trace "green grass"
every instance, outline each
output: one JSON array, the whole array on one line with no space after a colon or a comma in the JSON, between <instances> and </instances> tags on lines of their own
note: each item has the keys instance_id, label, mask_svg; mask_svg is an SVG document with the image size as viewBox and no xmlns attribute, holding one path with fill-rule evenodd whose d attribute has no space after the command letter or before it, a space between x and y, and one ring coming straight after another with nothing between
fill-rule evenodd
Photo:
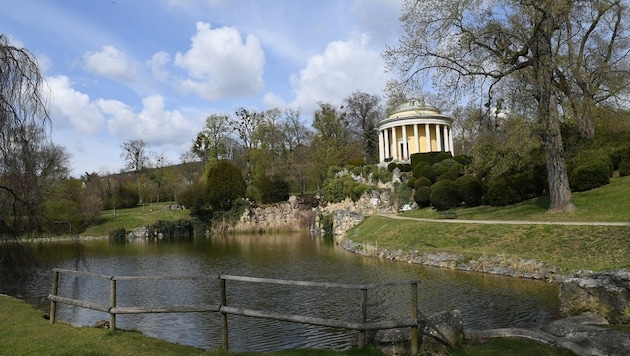
<instances>
[{"instance_id":1,"label":"green grass","mask_svg":"<svg viewBox=\"0 0 630 356\"><path fill-rule=\"evenodd\" d=\"M217 350L205 351L192 347L170 343L162 340L145 336L137 332L119 330L112 333L106 329L83 327L78 328L61 322L52 325L42 317L43 313L17 299L0 294L0 355L198 355L220 356L233 355L257 355L257 353L240 353ZM515 339L492 339L487 344L467 346L460 350L454 350L452 355L570 355L561 350L554 349L534 342ZM375 348L365 348L339 352L328 350L288 350L264 354L281 356L306 355L318 356L333 355L360 355L373 356L382 355L381 351ZM530 350L537 350L533 354Z\"/></svg>"},{"instance_id":2,"label":"green grass","mask_svg":"<svg viewBox=\"0 0 630 356\"><path fill-rule=\"evenodd\" d=\"M550 202L547 197L538 198L522 203L508 206L498 207L485 206L456 210L458 219L478 220L526 220L549 221L597 221L612 222L619 221L626 222L630 220L630 176L618 178L612 178L610 184L599 188L584 192L573 193L572 197L577 208L574 212L550 214L546 212ZM432 218L439 218L439 214L431 208L426 208L412 211L402 214L409 217Z\"/></svg>"},{"instance_id":3,"label":"green grass","mask_svg":"<svg viewBox=\"0 0 630 356\"><path fill-rule=\"evenodd\" d=\"M562 272L584 269L598 271L610 269L630 268L630 226L581 226L559 225L504 225L439 223L393 219L377 216L370 216L359 225L347 232L346 236L352 240L385 248L415 250L422 252L451 252L475 257L487 255L496 255L524 259L535 259L560 268ZM578 208L575 212L556 214L546 214L548 202L542 199L505 207L480 207L457 210L458 219L481 220L527 220L550 221L629 221L630 177L612 179L610 185L586 192L574 194L574 200ZM402 214L409 217L438 218L438 213L430 209L421 209Z\"/></svg>"},{"instance_id":4,"label":"green grass","mask_svg":"<svg viewBox=\"0 0 630 356\"><path fill-rule=\"evenodd\" d=\"M190 212L187 210L162 210L166 207L174 203L165 202L165 203L141 206L128 209L117 209L114 217L114 210L107 210L102 212L101 216L101 220L99 224L88 228L80 235L85 236L108 236L111 231L121 227L129 231L141 226L149 225L153 224L159 220L169 221L190 218Z\"/></svg>"}]
</instances>

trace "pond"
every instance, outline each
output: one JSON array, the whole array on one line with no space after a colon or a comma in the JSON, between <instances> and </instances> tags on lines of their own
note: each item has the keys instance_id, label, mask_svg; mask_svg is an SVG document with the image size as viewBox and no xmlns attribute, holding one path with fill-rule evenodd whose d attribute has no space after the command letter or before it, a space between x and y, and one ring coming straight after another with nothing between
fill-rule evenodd
<instances>
[{"instance_id":1,"label":"pond","mask_svg":"<svg viewBox=\"0 0 630 356\"><path fill-rule=\"evenodd\" d=\"M112 244L105 240L83 242L84 261L73 259L74 244L57 242L52 250L55 257L54 267L85 270L95 273L120 276L161 276L176 275L215 276L220 274L337 283L364 284L419 280L418 299L419 310L426 315L445 310L458 309L462 312L465 329L481 329L507 327L537 328L558 317L557 285L546 282L433 268L354 255L328 241L303 234L236 235L176 243L163 242ZM354 321L358 321L360 305L355 291L324 288L307 288L260 284L253 285L228 281L228 302L255 309ZM350 347L357 332L230 315L229 319L230 349L238 351L272 351L289 348L318 348L345 349ZM216 313L118 315L117 328L138 330L146 335L205 349L215 349L221 347L221 317ZM118 282L118 306L145 306L219 304L218 281L209 279L207 283L198 281L157 282L153 281ZM409 285L399 287L370 290L368 297L368 321L385 320L409 315ZM46 267L17 284L4 283L2 292L23 299L45 311L50 308L46 296L51 292L52 272ZM58 294L109 305L109 281L62 276ZM106 313L60 304L57 318L74 325L91 325L110 317Z\"/></svg>"}]
</instances>

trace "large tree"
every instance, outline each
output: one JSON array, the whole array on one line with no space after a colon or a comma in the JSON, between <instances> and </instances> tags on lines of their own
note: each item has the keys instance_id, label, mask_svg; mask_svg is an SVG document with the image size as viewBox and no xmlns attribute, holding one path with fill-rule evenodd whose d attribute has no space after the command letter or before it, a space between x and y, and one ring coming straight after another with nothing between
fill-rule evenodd
<instances>
[{"instance_id":1,"label":"large tree","mask_svg":"<svg viewBox=\"0 0 630 356\"><path fill-rule=\"evenodd\" d=\"M224 159L228 152L228 147L227 147L230 128L228 124L229 116L224 114L212 114L206 118L205 125L203 129L197 136L193 144L191 151L204 161L202 162L207 162L212 160L216 162L220 159Z\"/></svg>"},{"instance_id":2,"label":"large tree","mask_svg":"<svg viewBox=\"0 0 630 356\"><path fill-rule=\"evenodd\" d=\"M312 125L315 130L312 142L314 159L313 157L315 176L319 187L327 177L328 168L332 166L342 166L348 158L348 154L351 150L349 137L348 124L345 114L333 105L321 102L319 104L320 108L315 111Z\"/></svg>"},{"instance_id":3,"label":"large tree","mask_svg":"<svg viewBox=\"0 0 630 356\"><path fill-rule=\"evenodd\" d=\"M138 139L127 141L121 144L121 156L125 161L125 168L134 172L137 181L139 198L142 204L144 200L141 181L141 173L146 166L149 160L147 144L144 140Z\"/></svg>"},{"instance_id":4,"label":"large tree","mask_svg":"<svg viewBox=\"0 0 630 356\"><path fill-rule=\"evenodd\" d=\"M444 94L465 95L480 89L485 91L488 103L497 99L493 96L501 89L507 89L513 98L518 98L521 108L532 108L530 113L534 120L532 127L541 139L545 153L548 176L550 201L549 212L574 210L565 164L560 124L563 118L574 120L577 131L586 136L592 136L595 108L600 104L622 96L629 86L628 55L630 44L628 40L627 2L620 0L496 0L492 1L472 0L404 0L402 20L405 33L401 38L398 46L388 48L384 55L390 68L399 71L401 80L391 86L396 88L422 86L430 76Z\"/></svg>"},{"instance_id":5,"label":"large tree","mask_svg":"<svg viewBox=\"0 0 630 356\"><path fill-rule=\"evenodd\" d=\"M47 106L48 88L35 58L27 49L14 47L5 36L0 34L0 235L13 237L29 232L42 230L44 223L48 222L43 213L43 202L55 183L68 176L68 163L69 157L64 148L53 144L49 139L50 121Z\"/></svg>"},{"instance_id":6,"label":"large tree","mask_svg":"<svg viewBox=\"0 0 630 356\"><path fill-rule=\"evenodd\" d=\"M363 92L355 91L351 95L344 99L344 110L349 123L350 131L354 137L359 143L362 149L363 158L364 162L370 164L377 163L378 157L378 125L384 113L380 103L380 99L378 96Z\"/></svg>"}]
</instances>

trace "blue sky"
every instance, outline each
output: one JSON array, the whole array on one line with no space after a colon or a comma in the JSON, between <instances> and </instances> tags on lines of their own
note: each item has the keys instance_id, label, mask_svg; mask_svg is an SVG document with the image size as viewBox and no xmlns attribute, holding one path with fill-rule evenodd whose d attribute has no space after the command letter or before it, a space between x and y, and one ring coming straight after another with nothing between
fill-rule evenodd
<instances>
[{"instance_id":1,"label":"blue sky","mask_svg":"<svg viewBox=\"0 0 630 356\"><path fill-rule=\"evenodd\" d=\"M131 139L144 139L153 151L165 154L171 163L178 163L180 155L190 148L193 139L202 128L206 117L214 113L233 113L240 107L257 110L272 108L302 108L304 122L310 125L318 101L340 105L343 99L356 90L381 95L388 78L381 55L386 44L395 45L401 32L399 20L401 0L96 0L21 0L6 2L0 9L0 32L8 36L14 45L26 47L37 57L51 90L52 137L55 143L65 146L72 155L72 175L77 177L86 172L117 172L125 165L120 156L120 144Z\"/></svg>"}]
</instances>

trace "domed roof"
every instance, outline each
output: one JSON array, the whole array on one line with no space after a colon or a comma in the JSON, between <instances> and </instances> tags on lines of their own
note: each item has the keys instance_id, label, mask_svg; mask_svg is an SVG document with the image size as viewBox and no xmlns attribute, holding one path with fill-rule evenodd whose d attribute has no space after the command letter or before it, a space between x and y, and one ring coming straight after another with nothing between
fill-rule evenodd
<instances>
[{"instance_id":1,"label":"domed roof","mask_svg":"<svg viewBox=\"0 0 630 356\"><path fill-rule=\"evenodd\" d=\"M432 105L427 103L423 100L415 99L411 99L399 106L392 112L390 116L393 116L402 112L413 111L422 111L429 112L440 115L441 111Z\"/></svg>"}]
</instances>

